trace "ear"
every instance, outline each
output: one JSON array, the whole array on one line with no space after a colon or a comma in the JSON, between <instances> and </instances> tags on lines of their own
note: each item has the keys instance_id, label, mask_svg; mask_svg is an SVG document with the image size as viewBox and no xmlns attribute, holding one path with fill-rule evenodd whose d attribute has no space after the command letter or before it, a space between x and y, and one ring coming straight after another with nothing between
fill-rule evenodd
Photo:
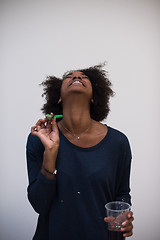
<instances>
[{"instance_id":1,"label":"ear","mask_svg":"<svg viewBox=\"0 0 160 240\"><path fill-rule=\"evenodd\" d=\"M62 102L62 101L61 97L58 101L58 104Z\"/></svg>"},{"instance_id":2,"label":"ear","mask_svg":"<svg viewBox=\"0 0 160 240\"><path fill-rule=\"evenodd\" d=\"M91 102L93 105L94 103L94 101L92 97Z\"/></svg>"}]
</instances>

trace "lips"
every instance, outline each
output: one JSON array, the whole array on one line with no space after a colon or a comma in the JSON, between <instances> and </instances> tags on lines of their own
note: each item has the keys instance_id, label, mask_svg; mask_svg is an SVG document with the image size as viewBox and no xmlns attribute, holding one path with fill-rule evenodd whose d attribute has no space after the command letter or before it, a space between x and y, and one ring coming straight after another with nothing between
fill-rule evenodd
<instances>
[{"instance_id":1,"label":"lips","mask_svg":"<svg viewBox=\"0 0 160 240\"><path fill-rule=\"evenodd\" d=\"M80 80L78 79L79 80L76 79L72 81L69 83L69 86L76 84L77 85L81 85L85 87L86 87L84 83Z\"/></svg>"},{"instance_id":2,"label":"lips","mask_svg":"<svg viewBox=\"0 0 160 240\"><path fill-rule=\"evenodd\" d=\"M83 85L82 82L81 82L77 80L75 81L70 85L76 84L80 84Z\"/></svg>"}]
</instances>

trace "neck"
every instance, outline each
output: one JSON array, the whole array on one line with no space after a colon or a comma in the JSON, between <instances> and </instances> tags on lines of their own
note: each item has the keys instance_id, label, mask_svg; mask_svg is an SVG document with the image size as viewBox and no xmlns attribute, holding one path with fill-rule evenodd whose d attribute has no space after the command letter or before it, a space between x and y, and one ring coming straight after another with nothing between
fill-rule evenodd
<instances>
[{"instance_id":1,"label":"neck","mask_svg":"<svg viewBox=\"0 0 160 240\"><path fill-rule=\"evenodd\" d=\"M68 101L64 103L63 104L63 125L72 133L76 135L80 134L89 128L91 125L92 120L90 116L90 106L85 99L78 99L80 98L70 101L70 102Z\"/></svg>"}]
</instances>

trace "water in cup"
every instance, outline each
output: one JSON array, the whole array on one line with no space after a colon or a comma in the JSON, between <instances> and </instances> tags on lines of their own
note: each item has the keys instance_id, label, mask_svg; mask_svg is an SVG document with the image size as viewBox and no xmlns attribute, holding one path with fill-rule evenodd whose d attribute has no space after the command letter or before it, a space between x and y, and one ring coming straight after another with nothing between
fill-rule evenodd
<instances>
[{"instance_id":1,"label":"water in cup","mask_svg":"<svg viewBox=\"0 0 160 240\"><path fill-rule=\"evenodd\" d=\"M123 237L124 232L121 232L122 223L127 219L127 215L130 210L130 206L128 203L117 201L119 202L111 202L106 204L105 206L107 214L108 220L109 218L108 225L108 240L125 240L125 237Z\"/></svg>"}]
</instances>

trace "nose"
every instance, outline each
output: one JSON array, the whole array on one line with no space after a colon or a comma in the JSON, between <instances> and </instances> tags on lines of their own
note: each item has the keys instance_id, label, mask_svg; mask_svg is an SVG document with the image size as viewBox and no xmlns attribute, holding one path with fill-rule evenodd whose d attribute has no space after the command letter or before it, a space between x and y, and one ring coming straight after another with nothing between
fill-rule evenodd
<instances>
[{"instance_id":1,"label":"nose","mask_svg":"<svg viewBox=\"0 0 160 240\"><path fill-rule=\"evenodd\" d=\"M78 76L74 76L73 79L73 80L76 79L82 79L80 75L76 75Z\"/></svg>"}]
</instances>

